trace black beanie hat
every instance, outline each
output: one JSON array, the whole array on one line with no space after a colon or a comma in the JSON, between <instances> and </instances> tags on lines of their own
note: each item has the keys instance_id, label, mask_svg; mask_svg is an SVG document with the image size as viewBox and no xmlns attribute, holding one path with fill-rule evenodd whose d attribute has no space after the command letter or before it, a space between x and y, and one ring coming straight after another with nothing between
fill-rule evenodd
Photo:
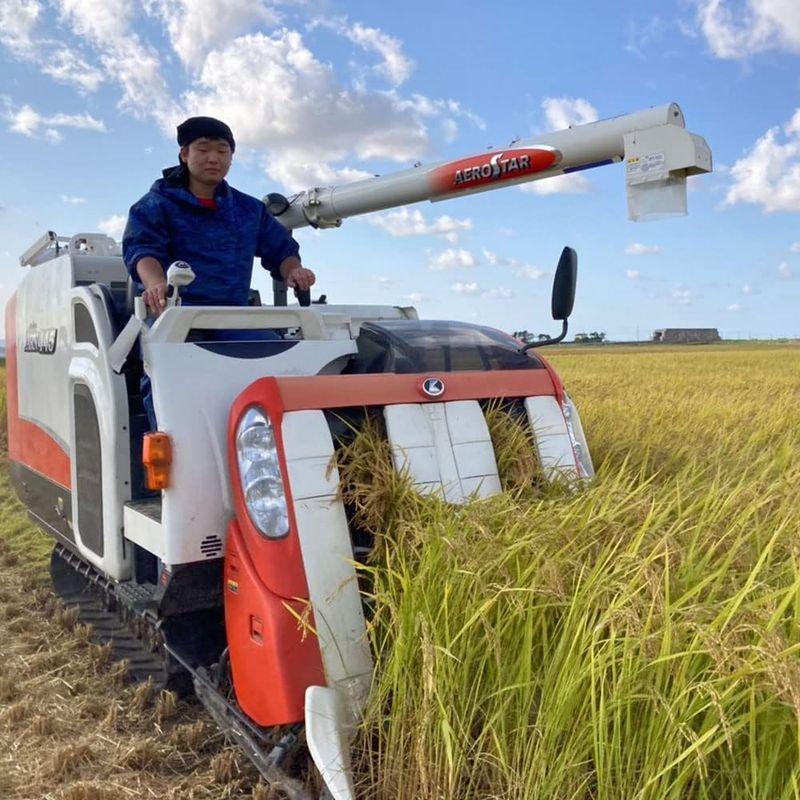
<instances>
[{"instance_id":1,"label":"black beanie hat","mask_svg":"<svg viewBox=\"0 0 800 800\"><path fill-rule=\"evenodd\" d=\"M221 121L210 117L199 116L187 119L177 127L177 140L180 147L187 146L193 141L200 138L223 139L229 143L232 153L235 149L235 141L230 127Z\"/></svg>"}]
</instances>

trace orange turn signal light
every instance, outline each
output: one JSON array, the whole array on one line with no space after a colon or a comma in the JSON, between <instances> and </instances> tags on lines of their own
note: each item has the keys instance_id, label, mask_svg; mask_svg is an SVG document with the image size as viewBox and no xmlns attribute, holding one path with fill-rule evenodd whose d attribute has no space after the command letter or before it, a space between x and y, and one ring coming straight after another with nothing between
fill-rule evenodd
<instances>
[{"instance_id":1,"label":"orange turn signal light","mask_svg":"<svg viewBox=\"0 0 800 800\"><path fill-rule=\"evenodd\" d=\"M172 461L172 445L169 436L162 432L146 433L143 440L143 449L142 460L145 470L145 486L151 490L161 490L169 487L170 468Z\"/></svg>"}]
</instances>

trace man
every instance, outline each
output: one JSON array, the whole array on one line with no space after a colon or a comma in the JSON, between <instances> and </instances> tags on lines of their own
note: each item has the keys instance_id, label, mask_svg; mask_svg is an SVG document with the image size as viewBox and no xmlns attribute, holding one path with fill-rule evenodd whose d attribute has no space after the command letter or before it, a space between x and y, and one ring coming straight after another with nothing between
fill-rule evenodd
<instances>
[{"instance_id":1,"label":"man","mask_svg":"<svg viewBox=\"0 0 800 800\"><path fill-rule=\"evenodd\" d=\"M300 263L297 242L269 213L261 201L231 188L224 179L230 169L235 143L231 129L224 123L211 117L192 117L177 127L180 165L163 171L163 177L155 182L148 193L131 207L123 239L123 256L131 276L143 285L143 299L157 316L165 308L167 292L165 270L173 260L183 260L191 265L197 277L181 294L183 304L191 305L247 305L254 257L258 256L274 278L282 280L291 288L307 290L315 283L315 274Z\"/></svg>"},{"instance_id":2,"label":"man","mask_svg":"<svg viewBox=\"0 0 800 800\"><path fill-rule=\"evenodd\" d=\"M165 270L174 260L188 261L196 275L195 281L181 290L181 302L186 305L247 305L254 257L258 257L274 278L282 280L291 288L307 290L315 283L315 274L300 263L298 243L269 213L261 201L231 188L224 179L230 168L236 144L231 129L224 123L211 117L192 117L177 127L180 165L163 171L163 177L155 182L148 193L131 207L123 239L123 258L132 278L142 284L145 303L157 317L166 307L167 287ZM141 382L142 398L152 430L157 428L149 377L145 375ZM272 332L216 331L216 339L275 338Z\"/></svg>"}]
</instances>

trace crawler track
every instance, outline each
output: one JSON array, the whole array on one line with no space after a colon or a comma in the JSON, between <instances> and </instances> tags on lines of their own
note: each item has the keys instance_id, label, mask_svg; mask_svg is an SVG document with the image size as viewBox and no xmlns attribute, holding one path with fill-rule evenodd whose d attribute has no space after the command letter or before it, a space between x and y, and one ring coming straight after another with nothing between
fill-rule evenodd
<instances>
[{"instance_id":1,"label":"crawler track","mask_svg":"<svg viewBox=\"0 0 800 800\"><path fill-rule=\"evenodd\" d=\"M238 708L229 681L226 659L209 667L193 664L189 656L176 650L165 640L157 614L148 606L152 591L145 585L131 586L110 581L65 547L57 543L52 553L50 569L54 589L67 607L77 608L79 621L92 626L92 639L99 644L111 643L113 658L128 661L128 676L132 682L151 681L155 687L176 689L182 693L192 689L226 737L240 748L254 764L268 784L281 792L289 800L315 800L320 794L308 788L304 774L307 770L308 759L302 724L267 730L256 725Z\"/></svg>"}]
</instances>

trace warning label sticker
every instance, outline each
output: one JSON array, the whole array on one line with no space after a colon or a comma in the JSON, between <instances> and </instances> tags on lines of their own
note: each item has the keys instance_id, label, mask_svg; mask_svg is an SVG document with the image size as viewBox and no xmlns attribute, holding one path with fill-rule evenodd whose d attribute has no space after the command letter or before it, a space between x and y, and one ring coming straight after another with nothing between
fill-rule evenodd
<instances>
[{"instance_id":1,"label":"warning label sticker","mask_svg":"<svg viewBox=\"0 0 800 800\"><path fill-rule=\"evenodd\" d=\"M626 164L626 177L629 182L635 182L662 179L667 177L664 152L660 152L642 156L628 157Z\"/></svg>"}]
</instances>

